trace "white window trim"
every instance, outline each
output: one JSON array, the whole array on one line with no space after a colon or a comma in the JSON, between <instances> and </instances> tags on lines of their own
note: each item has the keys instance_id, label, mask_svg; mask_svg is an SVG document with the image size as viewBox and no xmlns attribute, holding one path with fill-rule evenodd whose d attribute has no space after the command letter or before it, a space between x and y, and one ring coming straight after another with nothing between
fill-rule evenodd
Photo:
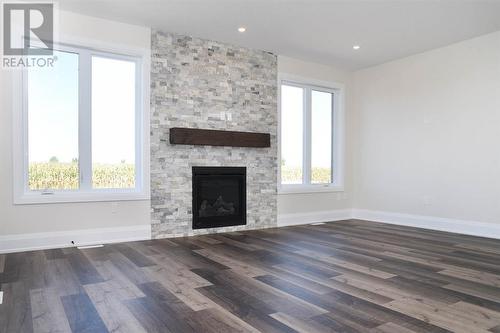
<instances>
[{"instance_id":1,"label":"white window trim","mask_svg":"<svg viewBox=\"0 0 500 333\"><path fill-rule=\"evenodd\" d=\"M340 83L312 79L286 73L279 73L278 78L278 142L278 156L279 160L278 175L278 194L282 195L291 194L333 192L339 192L344 191L345 143L345 86ZM335 176L332 184L281 184L281 84L295 84L299 86L306 86L316 88L321 91L329 91L334 93L333 132L333 138L332 153L333 163L332 167ZM304 154L308 154L309 158L304 158L304 163L310 160L310 152L309 146L310 138L304 135ZM310 132L305 130L306 126L309 126L310 119L303 123L304 129L304 134ZM307 172L307 168L303 168L303 173ZM310 176L303 174L304 178Z\"/></svg>"},{"instance_id":2,"label":"white window trim","mask_svg":"<svg viewBox=\"0 0 500 333\"><path fill-rule=\"evenodd\" d=\"M118 45L86 39L81 39L66 35L63 43L58 43L56 47L67 50L72 48L85 49L93 54L100 55L112 54L113 57L136 61L136 89L137 93L136 108L136 189L91 189L83 187L75 191L55 191L51 194L45 195L40 192L28 191L27 186L28 168L27 111L26 99L24 87L25 82L24 71L19 71L14 75L13 90L13 118L13 204L33 204L56 203L88 202L150 200L150 111L150 49ZM80 154L90 151L91 147L79 147ZM80 96L79 107L82 107L82 96ZM90 101L84 101L87 105Z\"/></svg>"}]
</instances>

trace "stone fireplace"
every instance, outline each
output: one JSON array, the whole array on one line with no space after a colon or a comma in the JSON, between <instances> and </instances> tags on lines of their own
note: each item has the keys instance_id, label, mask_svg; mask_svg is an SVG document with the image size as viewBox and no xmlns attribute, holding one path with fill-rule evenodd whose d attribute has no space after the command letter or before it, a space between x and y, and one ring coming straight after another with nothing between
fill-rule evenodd
<instances>
[{"instance_id":1,"label":"stone fireplace","mask_svg":"<svg viewBox=\"0 0 500 333\"><path fill-rule=\"evenodd\" d=\"M151 88L151 193L152 237L159 238L272 227L277 225L277 59L275 55L265 51L250 49L192 37L152 31ZM208 181L198 188L206 198L193 207L193 198L196 182L192 168L206 167L246 168L246 225L239 219L237 223L234 215L242 213L243 206L222 193L218 195L210 192L212 184ZM255 148L243 147L185 145L171 144L169 140L170 128L190 128L249 132L270 134L270 147ZM230 195L236 193L236 183L226 179L226 183L219 183ZM214 217L218 213L217 222L208 229L197 224Z\"/></svg>"}]
</instances>

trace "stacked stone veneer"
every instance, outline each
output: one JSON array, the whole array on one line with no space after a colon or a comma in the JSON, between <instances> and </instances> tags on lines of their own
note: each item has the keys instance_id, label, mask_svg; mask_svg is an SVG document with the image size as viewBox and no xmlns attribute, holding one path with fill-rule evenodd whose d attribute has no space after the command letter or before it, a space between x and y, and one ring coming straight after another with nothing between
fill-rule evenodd
<instances>
[{"instance_id":1,"label":"stacked stone veneer","mask_svg":"<svg viewBox=\"0 0 500 333\"><path fill-rule=\"evenodd\" d=\"M152 236L156 238L271 227L277 224L277 57L267 52L239 47L202 39L161 32L152 31L151 95L151 180ZM247 166L247 226L192 230L192 166ZM169 131L170 127L181 127L260 132L271 133L271 148L246 148L176 145L169 144Z\"/></svg>"}]
</instances>

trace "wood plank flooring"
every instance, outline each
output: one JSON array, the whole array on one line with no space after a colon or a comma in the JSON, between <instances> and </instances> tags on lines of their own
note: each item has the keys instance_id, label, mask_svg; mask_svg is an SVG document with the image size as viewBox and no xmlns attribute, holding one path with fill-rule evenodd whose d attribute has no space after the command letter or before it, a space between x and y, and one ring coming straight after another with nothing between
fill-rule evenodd
<instances>
[{"instance_id":1,"label":"wood plank flooring","mask_svg":"<svg viewBox=\"0 0 500 333\"><path fill-rule=\"evenodd\" d=\"M500 332L500 241L363 221L352 220L332 223L193 237L124 243L83 250L69 248L0 255L0 283L5 299L0 308L0 332L266 332L360 332L381 333L442 332L489 333Z\"/></svg>"}]
</instances>

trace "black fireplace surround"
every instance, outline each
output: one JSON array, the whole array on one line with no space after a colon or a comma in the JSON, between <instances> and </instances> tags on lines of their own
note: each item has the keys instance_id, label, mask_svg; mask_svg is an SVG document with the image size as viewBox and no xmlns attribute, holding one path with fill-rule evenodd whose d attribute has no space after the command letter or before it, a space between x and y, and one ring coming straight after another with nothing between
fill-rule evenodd
<instances>
[{"instance_id":1,"label":"black fireplace surround","mask_svg":"<svg viewBox=\"0 0 500 333\"><path fill-rule=\"evenodd\" d=\"M246 224L246 167L192 167L193 177L192 181L193 187L193 229L209 228L242 225Z\"/></svg>"}]
</instances>

